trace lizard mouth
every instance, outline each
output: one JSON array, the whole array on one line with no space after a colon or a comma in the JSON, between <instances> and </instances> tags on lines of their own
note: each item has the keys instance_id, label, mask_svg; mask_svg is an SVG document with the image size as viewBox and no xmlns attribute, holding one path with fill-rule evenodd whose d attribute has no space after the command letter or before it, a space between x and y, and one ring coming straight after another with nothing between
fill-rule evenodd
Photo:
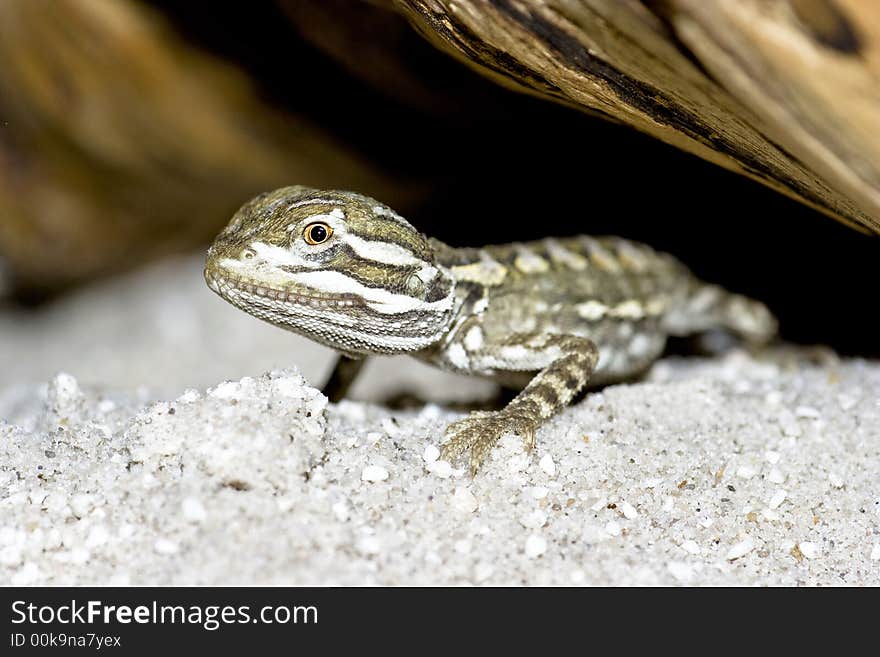
<instances>
[{"instance_id":1,"label":"lizard mouth","mask_svg":"<svg viewBox=\"0 0 880 657\"><path fill-rule=\"evenodd\" d=\"M216 293L222 297L230 299L230 292L236 292L264 298L271 301L279 301L287 303L317 307L349 307L363 304L360 298L353 294L330 295L322 295L305 292L300 289L294 290L273 288L260 283L256 283L245 278L232 275L222 275L205 269L204 275L208 286Z\"/></svg>"}]
</instances>

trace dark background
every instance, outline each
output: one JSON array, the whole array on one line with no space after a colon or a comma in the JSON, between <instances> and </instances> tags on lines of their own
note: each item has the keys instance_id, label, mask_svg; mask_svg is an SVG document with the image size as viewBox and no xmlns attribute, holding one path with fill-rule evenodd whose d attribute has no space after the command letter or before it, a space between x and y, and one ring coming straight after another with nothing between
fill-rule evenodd
<instances>
[{"instance_id":1,"label":"dark background","mask_svg":"<svg viewBox=\"0 0 880 657\"><path fill-rule=\"evenodd\" d=\"M360 72L328 53L306 24L298 31L282 8L273 4L213 5L209 14L202 11L196 3L154 2L180 34L246 71L270 103L303 114L350 145L376 165L415 185L431 180L428 199L406 213L418 228L454 245L473 245L585 233L611 233L642 240L678 256L702 277L765 301L780 318L783 336L795 342L828 344L844 354L880 356L872 281L880 243L764 187L624 127L501 88L434 49L413 32L404 32L393 47L406 55L408 71L430 89L429 97L400 94L392 78L383 89L365 81L371 61L366 57ZM364 33L364 39L383 37Z\"/></svg>"}]
</instances>

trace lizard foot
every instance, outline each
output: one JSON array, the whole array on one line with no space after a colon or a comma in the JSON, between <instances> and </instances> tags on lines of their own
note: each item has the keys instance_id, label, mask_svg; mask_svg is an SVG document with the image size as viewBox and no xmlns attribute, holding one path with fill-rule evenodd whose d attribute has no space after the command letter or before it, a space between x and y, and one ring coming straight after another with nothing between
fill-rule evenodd
<instances>
[{"instance_id":1,"label":"lizard foot","mask_svg":"<svg viewBox=\"0 0 880 657\"><path fill-rule=\"evenodd\" d=\"M534 444L535 421L527 416L504 410L487 412L483 411L471 413L468 417L451 423L446 429L446 440L441 451L441 458L450 462L468 449L472 450L468 464L472 476L476 473L487 455L502 436L513 432L523 438L527 450L531 450Z\"/></svg>"}]
</instances>

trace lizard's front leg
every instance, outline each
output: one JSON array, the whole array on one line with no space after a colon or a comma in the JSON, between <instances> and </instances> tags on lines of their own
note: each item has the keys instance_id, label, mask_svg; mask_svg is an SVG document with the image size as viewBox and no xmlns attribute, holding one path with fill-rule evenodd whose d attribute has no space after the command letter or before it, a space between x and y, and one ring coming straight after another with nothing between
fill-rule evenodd
<instances>
[{"instance_id":1,"label":"lizard's front leg","mask_svg":"<svg viewBox=\"0 0 880 657\"><path fill-rule=\"evenodd\" d=\"M360 372L367 359L365 358L352 358L344 354L340 354L329 377L322 390L323 394L327 396L330 402L336 403L344 398Z\"/></svg>"},{"instance_id":2,"label":"lizard's front leg","mask_svg":"<svg viewBox=\"0 0 880 657\"><path fill-rule=\"evenodd\" d=\"M568 404L587 383L598 362L598 349L592 341L582 337L566 335L519 335L511 336L502 344L480 355L477 363L481 362L493 371L527 371L540 370L523 390L503 410L490 412L474 412L468 417L450 424L445 431L447 439L443 447L442 458L452 460L470 448L470 471L474 474L498 440L507 433L515 433L522 437L528 449L533 446L535 431L549 418Z\"/></svg>"}]
</instances>

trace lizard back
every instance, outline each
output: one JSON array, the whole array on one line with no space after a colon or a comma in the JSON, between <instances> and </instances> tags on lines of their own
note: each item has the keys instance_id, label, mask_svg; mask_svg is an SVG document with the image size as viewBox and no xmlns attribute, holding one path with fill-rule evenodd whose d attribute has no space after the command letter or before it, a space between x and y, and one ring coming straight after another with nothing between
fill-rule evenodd
<instances>
[{"instance_id":1,"label":"lizard back","mask_svg":"<svg viewBox=\"0 0 880 657\"><path fill-rule=\"evenodd\" d=\"M510 336L538 333L588 337L599 346L599 363L590 383L601 384L624 378L644 369L663 351L667 335L690 332L691 325L698 330L698 321L687 316L692 314L689 301L697 289L704 286L687 268L671 255L656 251L646 245L617 237L576 236L568 238L549 238L531 242L492 245L479 249L459 249L438 245L438 261L449 268L455 279L462 302L461 318L479 316L484 343L501 343ZM485 374L514 385L528 379L528 370L521 376L489 371ZM474 329L471 323L451 332L452 339ZM463 370L447 360L442 364Z\"/></svg>"}]
</instances>

